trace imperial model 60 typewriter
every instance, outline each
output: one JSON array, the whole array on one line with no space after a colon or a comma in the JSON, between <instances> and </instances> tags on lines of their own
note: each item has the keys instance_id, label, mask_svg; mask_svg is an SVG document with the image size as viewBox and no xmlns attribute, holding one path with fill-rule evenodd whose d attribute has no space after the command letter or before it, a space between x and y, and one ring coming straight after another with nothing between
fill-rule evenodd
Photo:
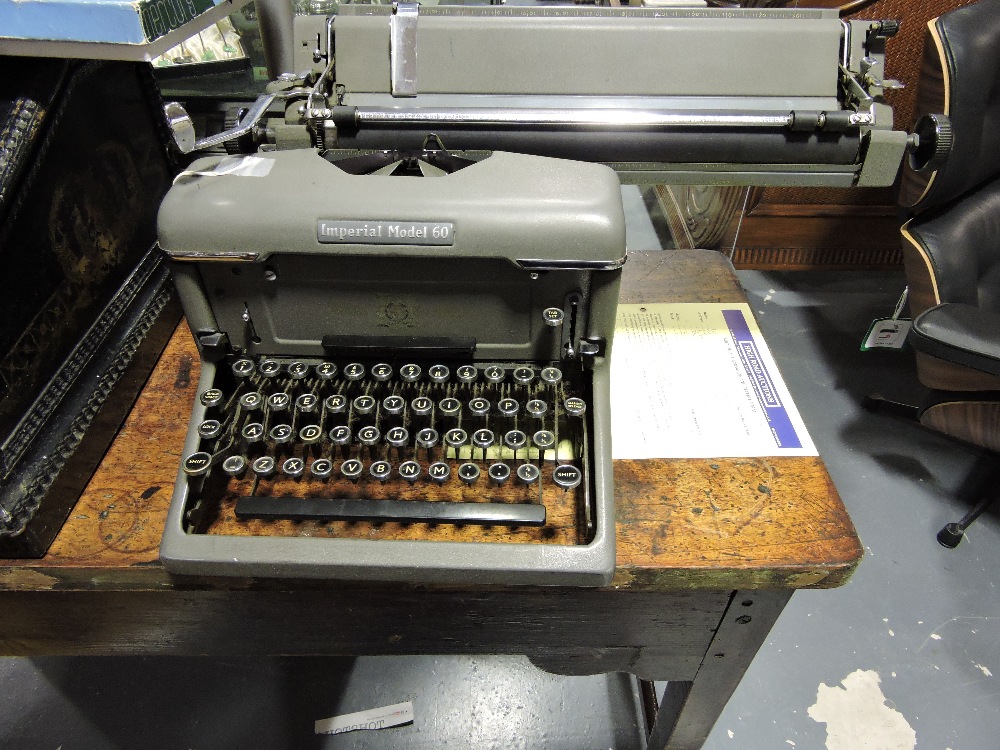
<instances>
[{"instance_id":1,"label":"imperial model 60 typewriter","mask_svg":"<svg viewBox=\"0 0 1000 750\"><path fill-rule=\"evenodd\" d=\"M595 585L608 582L614 566L614 522L610 452L608 364L625 242L619 182L606 166L498 152L476 163L435 149L402 158L389 152L334 161L311 148L199 160L172 188L159 212L160 245L174 262L177 286L204 359L199 392L161 551L165 567L179 573Z\"/></svg>"}]
</instances>

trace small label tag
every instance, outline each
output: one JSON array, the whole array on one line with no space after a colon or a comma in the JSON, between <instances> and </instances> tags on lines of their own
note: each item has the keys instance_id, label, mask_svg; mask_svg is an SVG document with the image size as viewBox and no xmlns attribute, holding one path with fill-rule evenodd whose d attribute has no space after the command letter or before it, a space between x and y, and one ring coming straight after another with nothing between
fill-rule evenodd
<instances>
[{"instance_id":1,"label":"small label tag","mask_svg":"<svg viewBox=\"0 0 1000 750\"><path fill-rule=\"evenodd\" d=\"M450 246L454 244L455 227L451 222L417 222L374 220L368 221L340 220L318 220L317 225L317 239L320 243L337 244Z\"/></svg>"},{"instance_id":2,"label":"small label tag","mask_svg":"<svg viewBox=\"0 0 1000 750\"><path fill-rule=\"evenodd\" d=\"M353 713L315 721L315 734L339 734L359 730L377 730L412 723L414 719L414 714L412 702L407 702Z\"/></svg>"},{"instance_id":3,"label":"small label tag","mask_svg":"<svg viewBox=\"0 0 1000 750\"><path fill-rule=\"evenodd\" d=\"M911 319L899 319L885 318L873 321L861 346L862 351L881 348L896 349L901 349L905 346L907 335L911 326Z\"/></svg>"}]
</instances>

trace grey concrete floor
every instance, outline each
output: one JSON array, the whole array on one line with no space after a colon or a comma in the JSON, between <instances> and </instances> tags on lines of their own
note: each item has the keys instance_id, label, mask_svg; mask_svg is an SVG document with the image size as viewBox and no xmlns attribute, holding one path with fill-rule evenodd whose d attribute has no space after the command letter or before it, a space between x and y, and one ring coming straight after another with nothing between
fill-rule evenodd
<instances>
[{"instance_id":1,"label":"grey concrete floor","mask_svg":"<svg viewBox=\"0 0 1000 750\"><path fill-rule=\"evenodd\" d=\"M934 538L939 527L962 516L983 492L995 492L1000 460L913 425L861 410L863 396L875 392L915 402L922 392L914 378L911 352L861 351L859 345L872 320L889 315L905 283L900 273L830 272L739 273L765 337L863 541L866 556L852 580L840 590L796 592L714 730L705 748L911 748L905 739L912 732L918 748L992 750L1000 746L1000 606L996 585L1000 574L1000 507L979 520L956 550L943 549ZM859 734L841 745L837 738L854 728ZM894 728L880 730L880 721Z\"/></svg>"},{"instance_id":2,"label":"grey concrete floor","mask_svg":"<svg viewBox=\"0 0 1000 750\"><path fill-rule=\"evenodd\" d=\"M866 557L851 582L840 590L796 592L711 735L705 748L828 750L880 749L993 750L1000 745L1000 610L996 589L1000 559L1000 508L978 521L958 550L942 549L933 538L939 526L962 515L1000 466L997 460L914 426L862 411L861 399L873 390L905 398L919 396L909 352L859 352L859 343L872 319L890 314L903 283L901 274L852 272L739 273L771 349L864 542ZM635 681L622 677L568 678L549 676L516 657L451 657L334 659L82 658L0 659L0 747L30 750L129 748L517 748L545 750L641 749ZM413 700L417 721L401 729L318 738L311 733L315 719L408 700ZM626 189L630 247L659 247L661 235L649 220L637 190Z\"/></svg>"}]
</instances>

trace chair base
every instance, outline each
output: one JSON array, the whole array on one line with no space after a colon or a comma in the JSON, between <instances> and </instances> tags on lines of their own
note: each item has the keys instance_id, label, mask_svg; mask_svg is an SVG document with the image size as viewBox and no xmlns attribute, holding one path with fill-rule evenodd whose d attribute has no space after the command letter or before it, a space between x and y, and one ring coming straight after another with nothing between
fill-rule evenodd
<instances>
[{"instance_id":1,"label":"chair base","mask_svg":"<svg viewBox=\"0 0 1000 750\"><path fill-rule=\"evenodd\" d=\"M937 537L938 542L946 548L953 549L958 546L964 537L965 530L995 502L1000 498L1000 496L991 496L983 499L958 522L949 523L938 532Z\"/></svg>"},{"instance_id":2,"label":"chair base","mask_svg":"<svg viewBox=\"0 0 1000 750\"><path fill-rule=\"evenodd\" d=\"M944 547L951 549L957 547L964 537L964 529L960 524L952 522L948 524L939 531L937 535L937 541Z\"/></svg>"},{"instance_id":3,"label":"chair base","mask_svg":"<svg viewBox=\"0 0 1000 750\"><path fill-rule=\"evenodd\" d=\"M862 408L872 414L882 414L915 423L919 423L922 409L915 405L894 401L886 398L880 394L872 394L865 397L862 402Z\"/></svg>"},{"instance_id":4,"label":"chair base","mask_svg":"<svg viewBox=\"0 0 1000 750\"><path fill-rule=\"evenodd\" d=\"M997 420L996 411L1000 406L997 402L961 401L951 401L935 402L931 397L931 405L923 407L891 400L879 394L871 394L863 399L862 407L870 413L881 414L920 425L927 429L945 434L956 439L995 451L997 447L974 431L983 420L990 426ZM937 534L937 541L946 548L953 549L960 544L968 527L1000 497L993 496L982 499L962 520L946 524ZM983 417L982 412L986 412L990 418L984 420L970 418L970 414L976 417Z\"/></svg>"}]
</instances>

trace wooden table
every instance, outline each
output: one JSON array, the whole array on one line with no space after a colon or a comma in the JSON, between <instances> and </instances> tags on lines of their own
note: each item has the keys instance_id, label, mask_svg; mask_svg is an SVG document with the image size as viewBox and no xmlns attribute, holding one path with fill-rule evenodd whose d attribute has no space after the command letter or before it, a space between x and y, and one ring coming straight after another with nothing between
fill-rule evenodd
<instances>
[{"instance_id":1,"label":"wooden table","mask_svg":"<svg viewBox=\"0 0 1000 750\"><path fill-rule=\"evenodd\" d=\"M512 587L456 587L311 581L172 578L157 562L158 547L198 377L198 357L185 325L177 330L119 435L45 559L0 561L0 653L11 655L74 654L352 655L389 654L525 654L539 667L560 674L592 674L619 671L670 682L652 732L650 747L693 748L700 747L794 589L835 587L846 582L863 555L855 530L819 457L616 461L617 568L612 586L599 589ZM623 281L622 302L741 302L745 299L729 263L719 254L705 251L631 253Z\"/></svg>"}]
</instances>

